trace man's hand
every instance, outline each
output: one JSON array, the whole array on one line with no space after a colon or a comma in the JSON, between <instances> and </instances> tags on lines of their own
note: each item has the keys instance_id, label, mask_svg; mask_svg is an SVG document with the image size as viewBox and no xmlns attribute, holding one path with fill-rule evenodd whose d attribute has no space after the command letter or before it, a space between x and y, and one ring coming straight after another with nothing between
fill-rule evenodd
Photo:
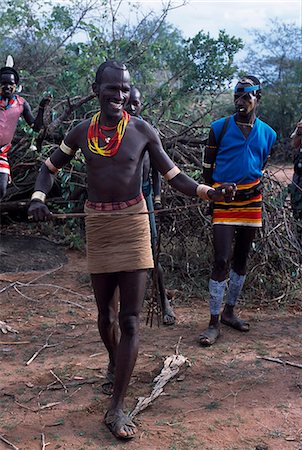
<instances>
[{"instance_id":1,"label":"man's hand","mask_svg":"<svg viewBox=\"0 0 302 450\"><path fill-rule=\"evenodd\" d=\"M45 107L49 105L53 97L52 94L48 93L45 97L44 96L40 102L39 107L44 109Z\"/></svg>"},{"instance_id":2,"label":"man's hand","mask_svg":"<svg viewBox=\"0 0 302 450\"><path fill-rule=\"evenodd\" d=\"M162 208L162 204L160 200L156 200L155 202L154 200L154 210L161 210Z\"/></svg>"},{"instance_id":3,"label":"man's hand","mask_svg":"<svg viewBox=\"0 0 302 450\"><path fill-rule=\"evenodd\" d=\"M235 195L236 191L236 184L232 183L223 183L223 184L216 188L212 190L209 190L207 194L208 194L209 199L214 202L224 202L228 203L234 200Z\"/></svg>"},{"instance_id":4,"label":"man's hand","mask_svg":"<svg viewBox=\"0 0 302 450\"><path fill-rule=\"evenodd\" d=\"M300 121L299 123L298 121L297 128L297 133L295 133L299 136L301 136L302 134L302 121Z\"/></svg>"},{"instance_id":5,"label":"man's hand","mask_svg":"<svg viewBox=\"0 0 302 450\"><path fill-rule=\"evenodd\" d=\"M29 219L33 219L35 221L45 221L50 219L52 214L44 203L38 200L32 200L29 207L28 212L28 217Z\"/></svg>"}]
</instances>

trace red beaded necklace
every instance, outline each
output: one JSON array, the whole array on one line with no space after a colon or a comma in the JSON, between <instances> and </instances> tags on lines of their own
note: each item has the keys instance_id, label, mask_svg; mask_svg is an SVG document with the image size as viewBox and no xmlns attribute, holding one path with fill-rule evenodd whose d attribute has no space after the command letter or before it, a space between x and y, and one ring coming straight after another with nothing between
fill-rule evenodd
<instances>
[{"instance_id":1,"label":"red beaded necklace","mask_svg":"<svg viewBox=\"0 0 302 450\"><path fill-rule=\"evenodd\" d=\"M118 124L113 127L101 126L100 123L101 112L99 112L93 116L90 124L88 130L87 138L89 150L100 155L109 157L114 156L117 152L119 148L121 141L123 137L128 123L130 119L130 115L125 111L123 111L122 117ZM105 136L102 130L107 131L111 131L116 129L116 131L112 138ZM98 138L101 138L107 145L100 147L98 143Z\"/></svg>"}]
</instances>

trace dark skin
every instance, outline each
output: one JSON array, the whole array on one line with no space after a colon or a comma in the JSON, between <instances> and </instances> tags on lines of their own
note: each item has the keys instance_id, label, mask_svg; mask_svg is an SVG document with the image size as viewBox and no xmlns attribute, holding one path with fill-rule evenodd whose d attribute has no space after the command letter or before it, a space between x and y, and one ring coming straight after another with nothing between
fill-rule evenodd
<instances>
[{"instance_id":1,"label":"dark skin","mask_svg":"<svg viewBox=\"0 0 302 450\"><path fill-rule=\"evenodd\" d=\"M160 298L163 322L164 325L173 325L175 322L175 315L166 294L163 269L159 261L157 262L156 273ZM146 152L143 162L143 182L148 182L151 173L152 179L152 186L154 197L153 204L154 202L154 210L158 210L162 208L160 197L161 197L161 180L159 172L151 166L149 154ZM132 116L139 117L142 109L141 94L137 88L133 86L130 91L130 97L125 110ZM152 247L153 255L156 255L157 251L157 242L152 239Z\"/></svg>"},{"instance_id":2,"label":"dark skin","mask_svg":"<svg viewBox=\"0 0 302 450\"><path fill-rule=\"evenodd\" d=\"M299 148L300 150L302 139L302 121L301 121L297 123L297 125L296 130L291 142L293 147L298 150Z\"/></svg>"},{"instance_id":3,"label":"dark skin","mask_svg":"<svg viewBox=\"0 0 302 450\"><path fill-rule=\"evenodd\" d=\"M34 131L38 132L42 128L43 124L43 117L44 109L49 103L51 99L51 95L42 99L40 103L38 113L35 119L34 118L29 105L25 100L23 114L23 116L27 124L32 127ZM3 99L11 99L16 92L17 84L16 76L12 73L1 73L0 78L0 94ZM7 173L0 173L0 200L5 196L9 177Z\"/></svg>"},{"instance_id":4,"label":"dark skin","mask_svg":"<svg viewBox=\"0 0 302 450\"><path fill-rule=\"evenodd\" d=\"M116 418L122 417L115 429L115 435L124 438L131 437L138 431L133 423L125 424L125 416L123 412L125 395L138 353L139 318L145 290L147 270L137 270L130 272L102 273L91 275L99 315L98 322L100 333L109 354L109 368L115 375L113 394L107 414ZM157 170L164 174L175 166L163 149L157 133L148 123L132 116L115 157L102 157L89 151L87 143L87 135L90 119L82 122L69 132L64 141L66 145L75 150L80 148L84 155L87 167L87 185L88 199L93 202L117 202L135 198L141 191L141 183L144 154L149 153L151 162ZM129 71L111 67L106 67L97 83L93 83L93 89L98 98L102 113L101 124L110 127L117 125L121 118L123 110L130 96L130 80ZM197 182L183 174L178 174L170 183L173 187L190 196L196 196ZM48 194L55 177L44 164L36 181L35 190ZM46 205L40 201L35 200L30 203L29 214L36 220L46 220L52 216ZM56 168L61 168L73 158L57 149L50 158ZM114 293L118 285L120 290L120 303L119 324L121 337L118 341L115 314ZM224 198L221 189L211 191L214 200ZM115 131L106 131L106 136L112 136ZM100 146L105 144L100 137Z\"/></svg>"},{"instance_id":5,"label":"dark skin","mask_svg":"<svg viewBox=\"0 0 302 450\"><path fill-rule=\"evenodd\" d=\"M49 95L42 99L39 105L39 110L35 119L32 113L29 104L25 101L24 107L23 116L27 124L32 127L34 131L38 132L42 128L43 124L43 115L44 109L50 102L52 97ZM8 73L2 73L0 77L0 95L5 98L9 99L13 97L16 92L17 85L16 80L14 74Z\"/></svg>"},{"instance_id":6,"label":"dark skin","mask_svg":"<svg viewBox=\"0 0 302 450\"><path fill-rule=\"evenodd\" d=\"M247 261L252 242L255 236L256 229L252 227L238 227L230 225L216 224L213 228L214 262L211 277L213 280L221 282L226 279L230 263L232 264L232 269L239 275L245 275L246 271ZM246 138L248 137L252 129L251 124L253 124L256 118L256 110L259 100L253 92L247 93L235 93L234 98L234 103L236 112L235 121ZM209 326L202 334L207 342L215 341L218 337L220 333L220 324L219 315L211 315L210 318ZM235 315L233 306L225 304L221 317L224 321L232 322L240 319ZM208 168L204 170L204 176L206 184L213 184L212 176L213 168ZM212 128L209 135L209 146L216 146L216 140ZM243 326L243 331L248 331L249 326L246 322ZM238 83L238 87L244 87L247 85ZM232 253L232 247L233 241L235 241L234 249Z\"/></svg>"}]
</instances>

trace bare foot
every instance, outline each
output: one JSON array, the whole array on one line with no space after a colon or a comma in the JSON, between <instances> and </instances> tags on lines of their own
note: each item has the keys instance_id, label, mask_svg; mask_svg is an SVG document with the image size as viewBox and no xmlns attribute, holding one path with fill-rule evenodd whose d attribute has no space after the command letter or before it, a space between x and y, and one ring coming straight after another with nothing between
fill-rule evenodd
<instances>
[{"instance_id":1,"label":"bare foot","mask_svg":"<svg viewBox=\"0 0 302 450\"><path fill-rule=\"evenodd\" d=\"M104 421L106 425L112 434L116 437L120 439L129 439L134 437L137 432L137 427L127 415L120 409L116 410L110 410L106 412L105 416Z\"/></svg>"}]
</instances>

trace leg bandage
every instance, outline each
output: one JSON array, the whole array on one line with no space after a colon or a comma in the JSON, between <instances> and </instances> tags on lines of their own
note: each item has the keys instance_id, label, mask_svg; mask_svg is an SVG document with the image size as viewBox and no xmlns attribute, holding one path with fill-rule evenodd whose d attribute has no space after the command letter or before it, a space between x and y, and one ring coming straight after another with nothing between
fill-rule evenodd
<instances>
[{"instance_id":1,"label":"leg bandage","mask_svg":"<svg viewBox=\"0 0 302 450\"><path fill-rule=\"evenodd\" d=\"M211 315L218 315L220 314L221 306L223 301L224 293L226 285L226 280L221 281L221 282L210 279L209 282L210 304L210 311Z\"/></svg>"},{"instance_id":2,"label":"leg bandage","mask_svg":"<svg viewBox=\"0 0 302 450\"><path fill-rule=\"evenodd\" d=\"M246 278L246 275L239 275L231 269L230 274L230 278L226 304L227 303L229 305L234 306L239 297Z\"/></svg>"}]
</instances>

